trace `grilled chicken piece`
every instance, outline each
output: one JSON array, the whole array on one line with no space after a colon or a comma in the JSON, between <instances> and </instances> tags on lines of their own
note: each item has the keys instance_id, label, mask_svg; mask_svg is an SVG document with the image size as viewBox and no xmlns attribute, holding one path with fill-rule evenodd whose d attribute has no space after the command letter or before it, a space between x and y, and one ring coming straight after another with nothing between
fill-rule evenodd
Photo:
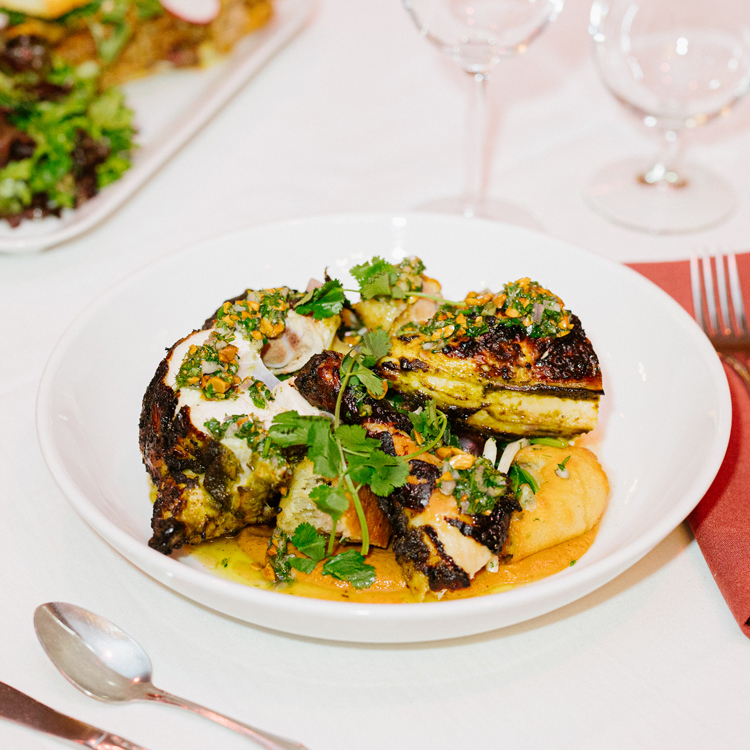
<instances>
[{"instance_id":1,"label":"grilled chicken piece","mask_svg":"<svg viewBox=\"0 0 750 750\"><path fill-rule=\"evenodd\" d=\"M196 427L191 418L191 407L184 406L177 410L178 397L165 380L170 363L166 358L159 367L145 395L140 423L140 441L144 462L157 492L152 521L153 536L148 545L167 555L186 544L192 544L236 532L249 524L271 522L276 512L274 506L279 487L287 480L289 469L286 459L276 451L264 456L263 428L248 415L242 415L256 434L244 439L232 434L233 430L220 441Z\"/></svg>"},{"instance_id":2,"label":"grilled chicken piece","mask_svg":"<svg viewBox=\"0 0 750 750\"><path fill-rule=\"evenodd\" d=\"M247 325L248 334L264 341L262 357L264 363L273 374L288 374L300 369L310 357L330 348L341 322L340 314L317 320L309 315L300 315L292 308L304 295L286 287L267 290L247 290L242 294L225 302L204 324L203 329L211 329L228 316L239 316L239 322L250 321Z\"/></svg>"},{"instance_id":3,"label":"grilled chicken piece","mask_svg":"<svg viewBox=\"0 0 750 750\"><path fill-rule=\"evenodd\" d=\"M318 333L315 346L334 336L337 320L312 321L290 309L295 293L285 288L248 292L224 304L202 329L177 342L162 361L144 396L140 425L140 443L144 461L157 492L152 521L153 537L148 544L167 555L179 547L236 532L252 523L269 523L276 514L280 488L287 484L292 476L287 458L268 440L266 432L276 414L294 409L303 414L319 414L298 394L291 379L275 386L272 392L262 379L278 383L262 365L261 355L274 342L295 332L301 324ZM298 341L289 345L294 351L282 369L304 360L305 353L312 350Z\"/></svg>"},{"instance_id":4,"label":"grilled chicken piece","mask_svg":"<svg viewBox=\"0 0 750 750\"><path fill-rule=\"evenodd\" d=\"M444 447L444 459L432 453L425 453L410 460L410 475L406 485L380 501L391 522L394 538L393 549L409 586L415 594L423 597L429 591L437 592L468 587L475 573L499 556L505 541L512 513L520 508L504 477L494 470L489 462L458 449ZM404 456L417 452L418 447L411 437L412 425L407 415L394 409L385 399L377 400L348 387L342 400L343 421L364 425L369 436L379 438L386 453ZM334 352L325 352L310 360L297 376L297 385L302 395L317 408L333 411L340 387L339 370L343 358ZM456 488L472 487L471 498L463 495L456 497ZM447 469L451 477L442 487L452 492L447 494L442 491L440 483ZM478 504L475 490L478 483L486 489ZM470 512L477 507L481 504L481 512Z\"/></svg>"},{"instance_id":5,"label":"grilled chicken piece","mask_svg":"<svg viewBox=\"0 0 750 750\"><path fill-rule=\"evenodd\" d=\"M315 474L312 461L303 458L294 468L287 495L281 498L275 527L291 537L299 524L306 522L311 524L318 532L329 535L333 526L331 516L319 510L310 498L310 492L316 487L322 484L336 484L336 480L330 480ZM379 504L377 496L367 487L363 485L358 494L366 520L371 545L383 548L387 547L390 540L391 531L389 519ZM338 521L336 529L336 536L355 542L362 541L361 527L354 506L350 503L348 510Z\"/></svg>"},{"instance_id":6,"label":"grilled chicken piece","mask_svg":"<svg viewBox=\"0 0 750 750\"><path fill-rule=\"evenodd\" d=\"M464 306L443 307L427 324L406 324L391 336L391 353L378 364L378 372L395 388L418 401L432 398L451 418L488 434L542 436L546 435L571 436L592 430L596 425L599 399L603 392L598 359L577 317L568 313L552 294L527 279L505 287L523 290L522 281L532 286L518 304L523 312L507 305L509 294L469 296ZM551 311L533 298L535 290L543 302L557 307Z\"/></svg>"}]
</instances>

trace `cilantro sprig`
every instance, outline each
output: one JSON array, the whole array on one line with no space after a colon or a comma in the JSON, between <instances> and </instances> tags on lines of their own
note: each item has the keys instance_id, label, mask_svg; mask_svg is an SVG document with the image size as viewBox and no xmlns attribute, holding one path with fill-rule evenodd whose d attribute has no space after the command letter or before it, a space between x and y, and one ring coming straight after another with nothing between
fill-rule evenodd
<instances>
[{"instance_id":1,"label":"cilantro sprig","mask_svg":"<svg viewBox=\"0 0 750 750\"><path fill-rule=\"evenodd\" d=\"M408 413L414 429L414 437L420 445L420 449L404 457L407 460L430 451L442 442L448 428L448 421L446 415L438 409L435 401L431 398L427 405L418 413Z\"/></svg>"},{"instance_id":2,"label":"cilantro sprig","mask_svg":"<svg viewBox=\"0 0 750 750\"><path fill-rule=\"evenodd\" d=\"M359 289L346 291L359 291L362 300L368 300L374 297L383 297L395 299L404 299L410 297L420 297L433 300L442 304L449 302L440 297L422 292L422 274L424 270L424 265L418 258L408 258L397 265L392 264L377 255L366 262L351 268L350 273L359 283Z\"/></svg>"},{"instance_id":3,"label":"cilantro sprig","mask_svg":"<svg viewBox=\"0 0 750 750\"><path fill-rule=\"evenodd\" d=\"M337 425L328 418L321 416L301 416L294 410L277 415L269 430L270 439L282 447L306 445L308 458L314 463L314 472L327 479L338 479L338 486L322 485L311 492L311 498L318 508L332 516L333 526L329 544L329 554L332 552L337 522L349 506L349 502L353 503L362 532L362 554L366 555L369 550L369 535L366 518L358 493L362 485L367 485L377 495L389 495L395 488L405 485L409 472L408 463L402 458L388 455L383 451L379 440L368 437L365 428L357 425Z\"/></svg>"},{"instance_id":4,"label":"cilantro sprig","mask_svg":"<svg viewBox=\"0 0 750 750\"><path fill-rule=\"evenodd\" d=\"M283 581L291 581L291 568L307 574L312 573L318 563L326 558L325 539L309 522L303 522L297 526L291 537L283 532L275 533L269 544L269 563L277 579ZM370 587L375 582L376 574L374 566L367 564L363 555L355 549L349 549L326 560L322 568L322 574L348 582L358 589ZM290 542L304 557L291 554L288 549Z\"/></svg>"},{"instance_id":5,"label":"cilantro sprig","mask_svg":"<svg viewBox=\"0 0 750 750\"><path fill-rule=\"evenodd\" d=\"M318 320L331 317L340 313L346 300L342 284L338 279L329 279L325 284L306 293L295 307L296 312L303 315L312 315L314 319Z\"/></svg>"}]
</instances>

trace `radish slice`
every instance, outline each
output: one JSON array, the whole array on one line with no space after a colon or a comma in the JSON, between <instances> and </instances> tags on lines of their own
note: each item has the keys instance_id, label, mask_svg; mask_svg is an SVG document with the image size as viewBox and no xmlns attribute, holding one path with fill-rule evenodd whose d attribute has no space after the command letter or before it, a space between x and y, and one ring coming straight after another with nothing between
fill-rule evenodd
<instances>
[{"instance_id":1,"label":"radish slice","mask_svg":"<svg viewBox=\"0 0 750 750\"><path fill-rule=\"evenodd\" d=\"M217 17L221 9L220 0L160 0L163 7L171 13L185 21L195 24L202 25L208 24Z\"/></svg>"}]
</instances>

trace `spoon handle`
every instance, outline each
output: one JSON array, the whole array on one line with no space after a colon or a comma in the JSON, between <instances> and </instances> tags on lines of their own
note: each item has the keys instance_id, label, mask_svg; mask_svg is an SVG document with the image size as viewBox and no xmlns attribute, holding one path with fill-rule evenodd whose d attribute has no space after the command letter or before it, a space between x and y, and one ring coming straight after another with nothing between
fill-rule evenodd
<instances>
[{"instance_id":1,"label":"spoon handle","mask_svg":"<svg viewBox=\"0 0 750 750\"><path fill-rule=\"evenodd\" d=\"M117 736L108 733L94 742L96 743L89 746L96 750L145 750L145 749L126 740Z\"/></svg>"},{"instance_id":2,"label":"spoon handle","mask_svg":"<svg viewBox=\"0 0 750 750\"><path fill-rule=\"evenodd\" d=\"M151 700L180 707L195 712L252 740L268 750L308 750L304 745L272 734L247 725L205 707L156 688L149 690L145 697Z\"/></svg>"}]
</instances>

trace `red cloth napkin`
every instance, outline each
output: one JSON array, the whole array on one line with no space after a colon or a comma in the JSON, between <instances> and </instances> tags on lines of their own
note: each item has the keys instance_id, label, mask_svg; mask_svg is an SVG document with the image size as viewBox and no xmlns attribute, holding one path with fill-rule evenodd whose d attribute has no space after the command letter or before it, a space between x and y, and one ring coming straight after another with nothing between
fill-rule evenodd
<instances>
[{"instance_id":1,"label":"red cloth napkin","mask_svg":"<svg viewBox=\"0 0 750 750\"><path fill-rule=\"evenodd\" d=\"M711 487L688 519L696 539L718 586L743 633L750 638L750 397L742 381L734 371L725 365L732 397L733 417L730 439L725 459ZM630 264L630 266L666 291L692 315L694 314L691 292L689 262L679 262ZM750 254L736 256L745 300L750 300Z\"/></svg>"}]
</instances>

